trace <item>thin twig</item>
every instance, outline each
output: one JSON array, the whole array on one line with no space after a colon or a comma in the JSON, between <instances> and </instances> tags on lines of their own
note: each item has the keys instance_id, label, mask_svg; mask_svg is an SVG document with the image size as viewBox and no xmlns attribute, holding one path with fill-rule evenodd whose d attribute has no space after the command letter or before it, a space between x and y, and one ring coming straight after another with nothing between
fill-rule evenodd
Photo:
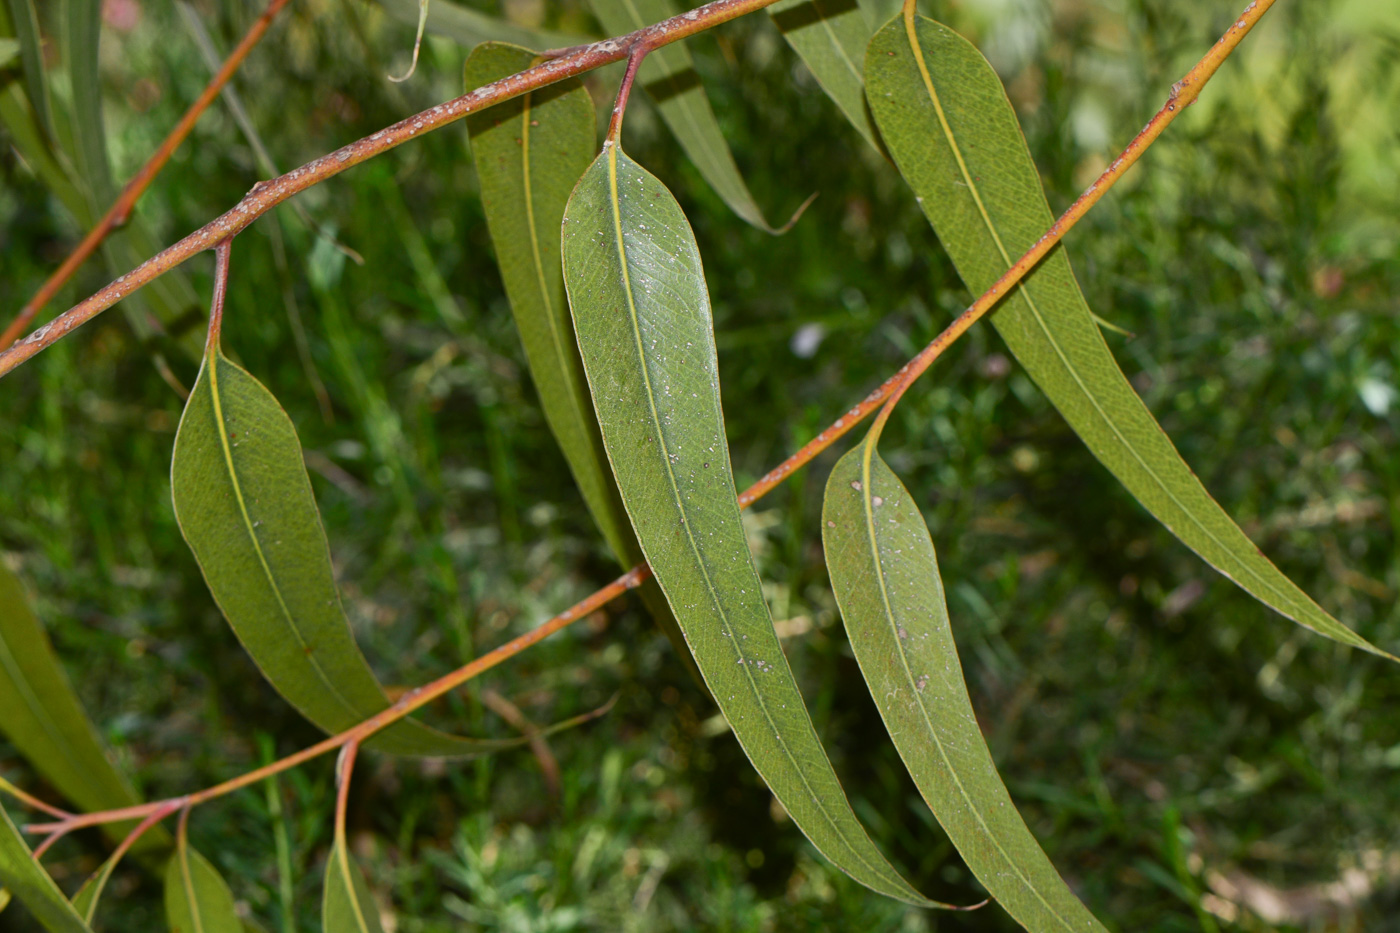
<instances>
[{"instance_id":1,"label":"thin twig","mask_svg":"<svg viewBox=\"0 0 1400 933\"><path fill-rule=\"evenodd\" d=\"M0 351L10 347L39 312L112 231L125 224L136 203L194 127L202 114L212 103L268 29L273 20L289 0L272 0L205 88L145 164L126 184L116 200L105 214L23 308L0 335Z\"/></svg>"},{"instance_id":2,"label":"thin twig","mask_svg":"<svg viewBox=\"0 0 1400 933\"><path fill-rule=\"evenodd\" d=\"M106 309L198 253L239 232L270 209L298 193L424 133L440 128L484 108L625 58L640 43L653 50L771 5L777 0L718 0L630 34L587 45L407 118L278 177L255 185L234 208L172 245L0 353L0 377Z\"/></svg>"}]
</instances>

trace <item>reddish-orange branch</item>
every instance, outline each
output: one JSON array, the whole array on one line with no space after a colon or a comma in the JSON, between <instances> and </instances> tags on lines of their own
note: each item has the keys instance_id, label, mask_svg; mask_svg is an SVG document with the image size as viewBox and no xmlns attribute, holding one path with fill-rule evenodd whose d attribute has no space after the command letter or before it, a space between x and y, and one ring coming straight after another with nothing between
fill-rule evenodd
<instances>
[{"instance_id":1,"label":"reddish-orange branch","mask_svg":"<svg viewBox=\"0 0 1400 933\"><path fill-rule=\"evenodd\" d=\"M135 204L195 126L202 114L216 98L266 32L273 20L289 0L272 0L202 92L144 165L127 183L106 213L0 334L0 351L11 346L38 313L100 245L111 232L126 223Z\"/></svg>"},{"instance_id":2,"label":"reddish-orange branch","mask_svg":"<svg viewBox=\"0 0 1400 933\"><path fill-rule=\"evenodd\" d=\"M738 497L740 508L749 506L850 431L882 403L889 404L943 351L1024 277L1035 264L1153 142L1179 110L1193 102L1208 79L1275 0L1255 0L1211 51L1174 87L1169 101L1115 162L1023 257L928 347L824 431ZM587 615L651 576L648 566L638 565L614 581L545 623L426 686L405 693L387 709L352 728L283 759L187 797L102 812L68 816L55 822L26 825L27 832L59 836L78 828L152 816L182 806L191 807L255 783L339 748L362 743L371 735ZM522 81L536 68L504 81ZM532 85L510 91L510 96L534 89ZM620 50L609 61L619 60L627 53ZM227 262L226 245L220 262Z\"/></svg>"},{"instance_id":3,"label":"reddish-orange branch","mask_svg":"<svg viewBox=\"0 0 1400 933\"><path fill-rule=\"evenodd\" d=\"M257 183L233 209L166 249L15 344L0 351L0 377L106 309L193 256L242 231L264 213L294 195L428 131L435 130L492 105L628 57L636 46L654 49L771 5L777 0L718 0L624 36L568 50L525 70L410 117L271 180Z\"/></svg>"}]
</instances>

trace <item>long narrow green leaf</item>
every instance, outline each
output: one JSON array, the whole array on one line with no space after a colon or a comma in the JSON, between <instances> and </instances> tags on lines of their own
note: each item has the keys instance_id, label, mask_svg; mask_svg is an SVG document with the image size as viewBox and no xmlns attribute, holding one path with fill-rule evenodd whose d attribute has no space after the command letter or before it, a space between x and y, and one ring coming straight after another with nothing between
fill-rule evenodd
<instances>
[{"instance_id":1,"label":"long narrow green leaf","mask_svg":"<svg viewBox=\"0 0 1400 933\"><path fill-rule=\"evenodd\" d=\"M566 212L563 239L565 280L592 396L612 468L641 547L672 608L709 687L754 766L799 827L834 864L871 889L911 903L929 904L889 865L859 823L826 756L776 636L740 522L723 421L709 299L694 235L677 203L662 183L609 143L576 187Z\"/></svg>"},{"instance_id":2,"label":"long narrow green leaf","mask_svg":"<svg viewBox=\"0 0 1400 933\"><path fill-rule=\"evenodd\" d=\"M31 610L19 580L0 561L0 711L0 731L39 772L68 799L87 811L118 808L140 803L130 785L109 760L101 742L62 669L41 623Z\"/></svg>"},{"instance_id":3,"label":"long narrow green leaf","mask_svg":"<svg viewBox=\"0 0 1400 933\"><path fill-rule=\"evenodd\" d=\"M624 568L644 561L614 484L592 406L564 290L561 266L559 232L568 196L596 154L596 118L591 98L578 81L571 81L508 101L468 118L468 128L489 229L510 304L547 422L564 454L587 505L610 548ZM475 88L529 67L537 54L519 47L488 42L474 50L465 65L465 86ZM679 628L654 579L644 583L639 594L684 663L700 678Z\"/></svg>"},{"instance_id":4,"label":"long narrow green leaf","mask_svg":"<svg viewBox=\"0 0 1400 933\"><path fill-rule=\"evenodd\" d=\"M27 95L37 121L44 133L51 137L53 132L52 114L43 62L42 38L40 34L36 10L31 0L6 0L6 10L0 13L7 13L3 35L13 36L18 44Z\"/></svg>"},{"instance_id":5,"label":"long narrow green leaf","mask_svg":"<svg viewBox=\"0 0 1400 933\"><path fill-rule=\"evenodd\" d=\"M344 839L338 837L334 843L327 862L323 893L323 929L328 933L383 933L377 909L359 868L350 859Z\"/></svg>"},{"instance_id":6,"label":"long narrow green leaf","mask_svg":"<svg viewBox=\"0 0 1400 933\"><path fill-rule=\"evenodd\" d=\"M2 805L0 805L0 886L6 889L51 933L91 933L90 929L50 877L32 857L30 851Z\"/></svg>"},{"instance_id":7,"label":"long narrow green leaf","mask_svg":"<svg viewBox=\"0 0 1400 933\"><path fill-rule=\"evenodd\" d=\"M308 719L329 733L340 732L388 707L388 700L353 638L334 581L328 546L293 424L268 390L215 347L210 350L185 408L176 439L172 467L172 492L177 519L214 597L238 637L273 686ZM473 740L448 735L406 719L377 734L367 746L401 755L467 755L514 747L520 740Z\"/></svg>"},{"instance_id":8,"label":"long narrow green leaf","mask_svg":"<svg viewBox=\"0 0 1400 933\"><path fill-rule=\"evenodd\" d=\"M1064 883L1016 810L997 771L971 706L950 626L933 543L916 501L878 454L871 437L840 459L827 481L823 508L823 543L832 585L856 658L889 733L920 792L977 878L1017 921L1031 931L1105 930Z\"/></svg>"},{"instance_id":9,"label":"long narrow green leaf","mask_svg":"<svg viewBox=\"0 0 1400 933\"><path fill-rule=\"evenodd\" d=\"M113 871L118 863L118 859L114 856L104 861L97 871L87 879L72 900L73 907L87 924L92 925L103 893Z\"/></svg>"},{"instance_id":10,"label":"long narrow green leaf","mask_svg":"<svg viewBox=\"0 0 1400 933\"><path fill-rule=\"evenodd\" d=\"M920 16L906 22L901 16L883 27L872 40L867 59L867 79L872 110L888 148L971 292L984 292L1054 222L1014 112L994 71L973 45L941 24ZM1389 657L1326 613L1272 564L1209 495L1118 368L1077 285L1063 247L1055 249L998 309L992 321L1019 361L1094 454L1155 517L1212 566L1279 613L1329 638Z\"/></svg>"},{"instance_id":11,"label":"long narrow green leaf","mask_svg":"<svg viewBox=\"0 0 1400 933\"><path fill-rule=\"evenodd\" d=\"M87 208L74 217L85 230L92 227L116 199L117 189L113 179L102 112L102 92L98 63L101 0L63 0L63 47L70 92L67 134L58 134L71 142L67 154L77 173L76 184L87 194ZM194 358L201 347L200 334L189 325L195 320L199 297L182 270L174 270L122 301L123 312L136 335L146 339L165 331L181 339L181 346ZM111 233L103 242L101 251L111 275L123 275L157 252L156 240L139 216L134 216L124 229Z\"/></svg>"},{"instance_id":12,"label":"long narrow green leaf","mask_svg":"<svg viewBox=\"0 0 1400 933\"><path fill-rule=\"evenodd\" d=\"M472 48L483 42L496 41L543 48L562 48L591 42L591 37L578 34L520 26L447 0L432 0L427 11L426 28L429 32L449 38L468 48ZM394 19L407 24L417 24L419 16L419 0L380 0L381 5Z\"/></svg>"},{"instance_id":13,"label":"long narrow green leaf","mask_svg":"<svg viewBox=\"0 0 1400 933\"><path fill-rule=\"evenodd\" d=\"M872 30L872 22L856 0L780 0L769 8L771 18L789 44L798 54L826 93L867 141L878 150L882 148L865 101L864 82L864 57Z\"/></svg>"},{"instance_id":14,"label":"long narrow green leaf","mask_svg":"<svg viewBox=\"0 0 1400 933\"><path fill-rule=\"evenodd\" d=\"M240 933L242 926L235 909L234 899L227 884L210 862L197 852L184 845L177 845L176 852L167 864L164 881L165 912L171 933ZM326 933L335 928L327 927Z\"/></svg>"},{"instance_id":15,"label":"long narrow green leaf","mask_svg":"<svg viewBox=\"0 0 1400 933\"><path fill-rule=\"evenodd\" d=\"M683 43L677 42L657 49L648 54L639 69L638 78L679 144L707 182L736 215L756 227L774 233L742 177L697 73L690 53ZM672 0L589 0L589 5L607 33L611 35L625 34L677 15L681 11Z\"/></svg>"}]
</instances>

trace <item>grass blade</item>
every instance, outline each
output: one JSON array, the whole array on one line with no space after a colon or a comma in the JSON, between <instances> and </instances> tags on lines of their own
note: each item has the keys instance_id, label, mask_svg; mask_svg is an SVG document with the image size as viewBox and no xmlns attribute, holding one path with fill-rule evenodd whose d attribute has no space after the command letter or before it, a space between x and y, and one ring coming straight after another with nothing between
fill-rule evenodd
<instances>
[{"instance_id":1,"label":"grass blade","mask_svg":"<svg viewBox=\"0 0 1400 933\"><path fill-rule=\"evenodd\" d=\"M921 16L891 20L872 40L866 64L871 107L889 150L971 292L983 293L1054 222L1012 108L994 71L973 45L943 25ZM1014 354L1092 452L1157 519L1212 566L1279 613L1324 636L1378 654L1386 655L1326 613L1284 575L1256 547L1205 490L1119 369L1080 291L1063 248L1052 251L995 313L992 321Z\"/></svg>"},{"instance_id":2,"label":"grass blade","mask_svg":"<svg viewBox=\"0 0 1400 933\"><path fill-rule=\"evenodd\" d=\"M676 616L707 683L752 763L800 828L833 863L871 889L911 903L930 905L885 860L856 818L821 745L775 633L740 522L721 409L712 318L699 255L689 224L668 189L610 142L576 187L564 217L564 275L592 396L613 471L643 551Z\"/></svg>"},{"instance_id":3,"label":"grass blade","mask_svg":"<svg viewBox=\"0 0 1400 933\"><path fill-rule=\"evenodd\" d=\"M5 35L14 37L17 44L22 67L27 95L39 126L50 139L53 134L52 112L45 77L42 40L38 24L37 13L32 0L6 0L7 10L0 10L0 17L8 13Z\"/></svg>"},{"instance_id":4,"label":"grass blade","mask_svg":"<svg viewBox=\"0 0 1400 933\"><path fill-rule=\"evenodd\" d=\"M864 87L864 57L873 27L857 0L780 0L769 8L771 18L789 44L798 54L826 93L867 141L878 150L884 151L866 105Z\"/></svg>"},{"instance_id":5,"label":"grass blade","mask_svg":"<svg viewBox=\"0 0 1400 933\"><path fill-rule=\"evenodd\" d=\"M64 896L52 879L34 859L4 807L0 804L0 886L6 889L51 933L91 933L90 929L74 907Z\"/></svg>"},{"instance_id":6,"label":"grass blade","mask_svg":"<svg viewBox=\"0 0 1400 933\"><path fill-rule=\"evenodd\" d=\"M654 49L647 55L638 72L639 80L679 144L706 181L737 216L754 226L769 232L778 232L766 220L742 177L697 73L690 53L681 42ZM589 0L589 5L608 35L622 35L677 15L682 10L671 0Z\"/></svg>"},{"instance_id":7,"label":"grass blade","mask_svg":"<svg viewBox=\"0 0 1400 933\"><path fill-rule=\"evenodd\" d=\"M323 930L339 933L383 933L377 909L360 870L349 857L345 839L337 835L327 862L323 893Z\"/></svg>"},{"instance_id":8,"label":"grass blade","mask_svg":"<svg viewBox=\"0 0 1400 933\"><path fill-rule=\"evenodd\" d=\"M468 129L489 230L510 304L546 418L589 509L616 558L626 569L644 561L610 472L591 401L564 290L559 232L569 195L596 154L596 118L591 98L578 81L570 81L506 102L468 118ZM529 67L537 58L531 50L499 43L485 43L473 51L464 70L466 88L475 88ZM654 579L643 583L639 595L693 676L700 678L673 616Z\"/></svg>"},{"instance_id":9,"label":"grass blade","mask_svg":"<svg viewBox=\"0 0 1400 933\"><path fill-rule=\"evenodd\" d=\"M828 479L823 506L823 544L832 585L856 658L889 733L920 792L977 878L1017 921L1031 931L1105 930L1067 887L1015 809L981 733L967 692L950 625L933 543L916 501L877 453L873 435L841 458Z\"/></svg>"},{"instance_id":10,"label":"grass blade","mask_svg":"<svg viewBox=\"0 0 1400 933\"><path fill-rule=\"evenodd\" d=\"M167 864L164 881L164 896L166 917L170 930L182 933L240 933L242 927L235 909L234 898L227 884L210 862L181 839L174 855Z\"/></svg>"},{"instance_id":11,"label":"grass blade","mask_svg":"<svg viewBox=\"0 0 1400 933\"><path fill-rule=\"evenodd\" d=\"M216 344L211 346L181 418L172 463L172 492L177 520L214 597L241 642L276 689L307 718L329 733L341 732L388 707L387 698L353 638L333 576L328 545L293 424L272 395L257 380L224 356ZM405 719L377 734L367 745L377 750L408 755L469 755L516 746L521 740L475 740L451 736Z\"/></svg>"}]
</instances>

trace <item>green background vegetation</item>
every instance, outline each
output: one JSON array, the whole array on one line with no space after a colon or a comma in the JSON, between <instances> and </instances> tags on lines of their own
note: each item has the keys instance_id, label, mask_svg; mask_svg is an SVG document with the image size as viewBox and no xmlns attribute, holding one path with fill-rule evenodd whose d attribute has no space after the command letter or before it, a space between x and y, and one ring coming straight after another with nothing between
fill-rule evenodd
<instances>
[{"instance_id":1,"label":"green background vegetation","mask_svg":"<svg viewBox=\"0 0 1400 933\"><path fill-rule=\"evenodd\" d=\"M885 456L922 503L935 537L970 691L1010 791L1059 870L1110 928L1168 930L1228 928L1199 898L1246 929L1393 929L1400 904L1400 735L1395 667L1320 639L1273 615L1189 554L1112 481L980 325L911 392L886 435ZM1358 633L1391 650L1399 643L1397 286L1400 282L1400 9L1373 2L1281 2L1195 105L1067 240L1084 291L1099 316L1136 336L1108 335L1120 363L1207 486L1285 572ZM300 196L320 234L285 206L236 240L223 344L284 403L301 433L350 616L369 659L386 683L417 684L533 625L616 575L539 413L491 254L463 126L432 134ZM550 740L563 783L555 800L527 750L464 765L364 759L353 788L350 834L375 891L391 900L398 930L981 930L1011 928L1000 911L936 916L880 899L838 875L781 819L732 738L633 600L612 606L481 680L544 723L620 698L608 717ZM150 363L159 351L187 386L195 365L166 345L140 345L120 315L107 315L0 382L0 556L22 573L87 706L148 798L181 793L238 773L318 737L264 682L216 611L171 514L168 459L182 402ZM625 131L629 152L672 187L694 225L709 276L734 464L741 486L766 471L894 370L969 301L903 184L842 119L765 19L756 15L689 42L741 168L770 218L821 192L794 231L776 239L742 224L699 179L649 110L634 106ZM1238 12L1226 1L965 0L926 8L980 44L1007 83L1055 210L1068 205ZM756 506L746 523L791 660L855 806L886 850L931 897L967 903L981 896L897 761L842 634L820 553L819 498L835 450ZM385 82L406 65L412 29L357 0L298 0L235 81L274 160L284 170L458 92L464 47L431 37L413 81ZM329 760L280 781L281 817L254 791L199 810L191 833L261 922L279 928L277 826L288 832L297 929L315 929L333 786ZM105 108L118 179L132 174L209 77L182 19L163 4L123 3L139 20L104 34ZM250 146L225 108L214 107L138 209L167 243L229 207L260 177ZM0 310L16 310L74 242L77 228L7 146L0 156ZM160 885L134 868L114 880L107 930L158 925ZM76 887L106 851L95 833L63 843L49 859L59 882ZM511 732L469 692L432 713L435 723L501 736ZM1236 908L1222 882L1285 891L1292 919L1265 920ZM225 51L261 5L197 5ZM1368 879L1353 908L1329 909L1326 886L1347 875ZM548 5L549 26L588 31L588 16L570 3ZM64 293L63 305L107 281L96 262ZM34 787L26 768L0 743L5 776ZM506 0L506 15L531 23L546 4ZM213 256L187 266L206 297ZM589 81L600 102L614 89L615 68ZM357 266L325 239L329 232L366 259Z\"/></svg>"}]
</instances>

